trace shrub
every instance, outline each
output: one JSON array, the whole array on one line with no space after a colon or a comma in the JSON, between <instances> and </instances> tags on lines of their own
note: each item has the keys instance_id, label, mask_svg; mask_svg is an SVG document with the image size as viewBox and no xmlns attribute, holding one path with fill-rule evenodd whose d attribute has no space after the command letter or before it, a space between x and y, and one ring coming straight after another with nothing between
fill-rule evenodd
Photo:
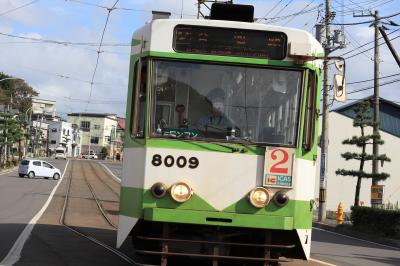
<instances>
[{"instance_id":1,"label":"shrub","mask_svg":"<svg viewBox=\"0 0 400 266\"><path fill-rule=\"evenodd\" d=\"M392 210L388 210L365 207L352 207L351 218L354 228L360 231L368 233L373 233L379 235L390 237L400 237L400 211Z\"/></svg>"}]
</instances>

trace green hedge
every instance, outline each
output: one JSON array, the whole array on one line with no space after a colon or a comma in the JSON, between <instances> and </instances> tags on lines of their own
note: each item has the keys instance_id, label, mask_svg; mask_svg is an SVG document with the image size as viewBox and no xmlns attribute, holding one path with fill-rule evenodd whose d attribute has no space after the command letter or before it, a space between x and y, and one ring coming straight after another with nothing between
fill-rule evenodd
<instances>
[{"instance_id":1,"label":"green hedge","mask_svg":"<svg viewBox=\"0 0 400 266\"><path fill-rule=\"evenodd\" d=\"M352 207L351 218L354 228L360 231L368 233L372 233L383 236L392 237L400 237L400 211L388 210L371 208L367 207Z\"/></svg>"}]
</instances>

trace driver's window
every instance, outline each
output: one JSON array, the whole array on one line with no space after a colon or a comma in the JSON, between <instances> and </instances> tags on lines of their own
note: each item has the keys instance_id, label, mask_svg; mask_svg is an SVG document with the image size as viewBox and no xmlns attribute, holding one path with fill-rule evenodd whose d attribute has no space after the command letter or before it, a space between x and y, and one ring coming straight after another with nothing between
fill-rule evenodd
<instances>
[{"instance_id":1,"label":"driver's window","mask_svg":"<svg viewBox=\"0 0 400 266\"><path fill-rule=\"evenodd\" d=\"M136 80L134 104L133 122L132 133L135 138L143 138L145 133L145 125L146 105L147 101L146 97L147 85L147 61L142 61L137 64L135 72L136 72Z\"/></svg>"}]
</instances>

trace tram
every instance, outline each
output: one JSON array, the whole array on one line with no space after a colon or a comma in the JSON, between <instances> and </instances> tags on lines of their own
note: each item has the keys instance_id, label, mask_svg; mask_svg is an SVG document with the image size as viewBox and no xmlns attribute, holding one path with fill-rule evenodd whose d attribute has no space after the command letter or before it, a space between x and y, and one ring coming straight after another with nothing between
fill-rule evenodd
<instances>
[{"instance_id":1,"label":"tram","mask_svg":"<svg viewBox=\"0 0 400 266\"><path fill-rule=\"evenodd\" d=\"M311 238L313 202L317 154L317 134L323 49L310 33L298 29L254 23L252 7L241 5L214 5L209 19L155 19L133 33L126 115L126 128L117 243L119 248L130 235L137 255L145 259L152 258L160 265L184 265L167 263L175 258L184 257L196 258L231 265L236 261L256 262L265 265L275 264L287 258L309 259Z\"/></svg>"}]
</instances>

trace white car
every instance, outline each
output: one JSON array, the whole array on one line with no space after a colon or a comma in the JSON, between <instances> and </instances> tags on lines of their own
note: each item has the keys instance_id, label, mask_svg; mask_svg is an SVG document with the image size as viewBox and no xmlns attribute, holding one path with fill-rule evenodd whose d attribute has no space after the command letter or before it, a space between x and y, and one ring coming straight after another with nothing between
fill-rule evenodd
<instances>
[{"instance_id":1,"label":"white car","mask_svg":"<svg viewBox=\"0 0 400 266\"><path fill-rule=\"evenodd\" d=\"M82 158L87 159L98 159L98 156L95 154L91 154L93 153L89 154L86 154L82 155Z\"/></svg>"},{"instance_id":2,"label":"white car","mask_svg":"<svg viewBox=\"0 0 400 266\"><path fill-rule=\"evenodd\" d=\"M41 160L29 159L30 160L25 159L27 160L22 160L20 164L18 169L18 173L20 177L23 177L27 175L29 178L33 178L36 176L42 176L46 178L52 178L56 180L60 178L61 174L60 170L49 163Z\"/></svg>"}]
</instances>

